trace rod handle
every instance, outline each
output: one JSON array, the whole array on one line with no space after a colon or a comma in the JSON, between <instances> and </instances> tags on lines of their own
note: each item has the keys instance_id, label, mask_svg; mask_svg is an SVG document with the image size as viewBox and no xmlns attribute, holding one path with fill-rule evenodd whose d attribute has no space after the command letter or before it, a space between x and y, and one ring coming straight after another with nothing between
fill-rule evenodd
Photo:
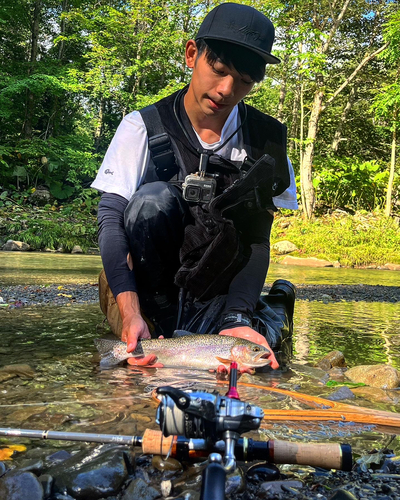
<instances>
[{"instance_id":1,"label":"rod handle","mask_svg":"<svg viewBox=\"0 0 400 500\"><path fill-rule=\"evenodd\" d=\"M166 456L169 452L173 456L175 455L177 438L176 436L171 436L167 437L163 436L161 431L146 429L143 435L142 442L142 452L145 454L152 454Z\"/></svg>"},{"instance_id":2,"label":"rod handle","mask_svg":"<svg viewBox=\"0 0 400 500\"><path fill-rule=\"evenodd\" d=\"M350 445L337 443L331 443L327 444L321 443L305 443L291 442L276 440L268 440L269 456L269 461L276 464L295 464L306 465L328 469L335 469L349 471L352 469L352 455Z\"/></svg>"}]
</instances>

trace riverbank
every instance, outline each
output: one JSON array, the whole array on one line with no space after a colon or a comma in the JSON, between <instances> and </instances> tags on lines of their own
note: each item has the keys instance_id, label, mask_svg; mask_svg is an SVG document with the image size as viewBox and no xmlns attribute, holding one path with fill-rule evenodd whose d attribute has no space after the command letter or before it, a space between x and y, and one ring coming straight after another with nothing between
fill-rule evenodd
<instances>
[{"instance_id":1,"label":"riverbank","mask_svg":"<svg viewBox=\"0 0 400 500\"><path fill-rule=\"evenodd\" d=\"M61 306L85 303L89 304L98 302L98 286L95 282L86 284L62 285L47 285L39 286L33 285L25 286L19 285L2 287L0 291L0 308L15 308L31 306ZM331 302L358 302L362 301L369 302L400 302L400 286L362 285L329 285L297 284L297 300ZM269 286L264 288L264 293L268 293Z\"/></svg>"}]
</instances>

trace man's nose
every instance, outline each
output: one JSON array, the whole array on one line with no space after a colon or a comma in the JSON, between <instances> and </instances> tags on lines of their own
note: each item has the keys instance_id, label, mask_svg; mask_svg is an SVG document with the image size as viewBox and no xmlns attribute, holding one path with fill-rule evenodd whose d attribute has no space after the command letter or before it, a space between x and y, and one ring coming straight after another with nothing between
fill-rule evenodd
<instances>
[{"instance_id":1,"label":"man's nose","mask_svg":"<svg viewBox=\"0 0 400 500\"><path fill-rule=\"evenodd\" d=\"M234 96L235 88L235 80L232 75L226 75L219 83L218 88L217 90L220 95L224 97L232 97Z\"/></svg>"}]
</instances>

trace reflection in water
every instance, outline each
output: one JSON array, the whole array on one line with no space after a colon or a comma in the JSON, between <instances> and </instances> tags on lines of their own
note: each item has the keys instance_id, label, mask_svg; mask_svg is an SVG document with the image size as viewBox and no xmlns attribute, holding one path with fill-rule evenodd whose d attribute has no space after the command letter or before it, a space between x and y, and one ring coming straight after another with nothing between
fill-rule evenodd
<instances>
[{"instance_id":1,"label":"reflection in water","mask_svg":"<svg viewBox=\"0 0 400 500\"><path fill-rule=\"evenodd\" d=\"M36 285L97 282L98 275L102 267L100 256L86 255L57 254L22 252L1 252L0 267L0 282L1 286L38 284ZM268 274L268 285L280 278L289 280L296 284L355 284L397 286L399 281L399 272L394 271L332 268L310 268L306 267L271 264Z\"/></svg>"},{"instance_id":2,"label":"reflection in water","mask_svg":"<svg viewBox=\"0 0 400 500\"><path fill-rule=\"evenodd\" d=\"M0 371L0 426L133 435L141 435L146 428L157 429L154 419L156 404L151 395L153 389L161 385L175 385L184 389L190 388L216 390L226 394L226 385L216 381L215 375L205 372L176 369L141 369L125 366L101 371L93 358L94 350L93 339L105 333L102 324L103 318L97 305L75 305L70 307L48 307L6 311L0 310L1 337L0 352L0 365L27 363L36 371L32 379L16 376L8 378ZM282 388L325 397L335 390L323 385L328 377L322 372L305 364L312 363L330 350L339 349L343 351L350 366L362 363L389 363L400 368L400 349L396 333L399 329L400 305L385 303L325 303L299 301L295 312L295 360L288 371L260 373L249 379L252 383ZM298 423L285 422L285 424L274 424L261 433L266 440L270 437L291 439L336 440L349 442L360 450L381 447L387 437L368 426L356 427L325 423L314 429L302 429ZM304 405L284 395L242 386L238 388L242 399L269 409L307 409ZM375 407L395 411L397 407L389 402L377 402ZM360 398L350 403L373 408L375 403ZM43 442L40 446L52 447L56 446L67 447L66 443ZM390 446L400 450L399 440ZM397 391L385 391L398 395Z\"/></svg>"}]
</instances>

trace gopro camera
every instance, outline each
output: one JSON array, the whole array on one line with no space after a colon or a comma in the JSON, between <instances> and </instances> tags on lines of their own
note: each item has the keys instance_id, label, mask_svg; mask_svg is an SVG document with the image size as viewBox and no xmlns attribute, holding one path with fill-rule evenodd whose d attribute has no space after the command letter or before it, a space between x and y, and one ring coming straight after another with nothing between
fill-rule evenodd
<instances>
[{"instance_id":1,"label":"gopro camera","mask_svg":"<svg viewBox=\"0 0 400 500\"><path fill-rule=\"evenodd\" d=\"M185 181L182 186L183 190L183 197L186 201L190 202L199 203L207 203L211 201L215 195L216 189L217 184L215 179L211 177L203 175L201 173L189 174L191 175L186 176Z\"/></svg>"}]
</instances>

